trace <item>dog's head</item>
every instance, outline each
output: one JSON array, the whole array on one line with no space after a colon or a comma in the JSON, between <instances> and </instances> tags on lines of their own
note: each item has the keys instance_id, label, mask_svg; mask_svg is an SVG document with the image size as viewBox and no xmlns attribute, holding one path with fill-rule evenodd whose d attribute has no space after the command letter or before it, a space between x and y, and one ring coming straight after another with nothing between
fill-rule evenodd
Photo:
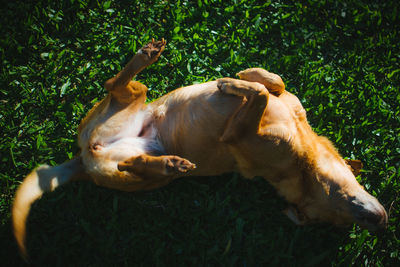
<instances>
[{"instance_id":1,"label":"dog's head","mask_svg":"<svg viewBox=\"0 0 400 267\"><path fill-rule=\"evenodd\" d=\"M301 200L292 207L286 210L288 217L298 224L304 224L312 222L326 222L338 225L347 225L353 223L357 223L361 226L370 230L379 230L387 227L388 217L384 207L379 203L377 199L365 191L363 187L357 182L355 175L358 175L362 165L360 161L348 160L342 159L329 141L321 137L317 137L318 141L317 150L315 154L315 160L313 168L303 172L303 192Z\"/></svg>"},{"instance_id":2,"label":"dog's head","mask_svg":"<svg viewBox=\"0 0 400 267\"><path fill-rule=\"evenodd\" d=\"M290 148L297 161L295 170L285 170L285 179L272 183L277 189L293 206L284 212L297 224L304 224L312 222L326 222L341 225L356 223L366 228L373 230L385 228L387 224L388 218L385 210L375 197L366 192L362 186L358 183L355 177L359 175L362 165L360 161L352 160L344 160L333 145L327 138L319 136L315 133L307 122L305 110L296 96L285 91L279 98L282 103L286 104L296 123L296 130L288 142Z\"/></svg>"}]
</instances>

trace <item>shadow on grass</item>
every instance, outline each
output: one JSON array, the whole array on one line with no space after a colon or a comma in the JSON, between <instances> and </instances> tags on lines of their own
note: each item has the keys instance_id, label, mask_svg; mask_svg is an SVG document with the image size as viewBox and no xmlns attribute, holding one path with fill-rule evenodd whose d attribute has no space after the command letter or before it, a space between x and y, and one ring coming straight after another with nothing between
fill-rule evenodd
<instances>
[{"instance_id":1,"label":"shadow on grass","mask_svg":"<svg viewBox=\"0 0 400 267\"><path fill-rule=\"evenodd\" d=\"M285 206L285 202L277 196L272 187L261 179L250 181L228 175L220 177L192 178L179 180L164 188L152 192L125 193L97 187L87 183L71 184L44 196L41 200L33 205L28 222L27 244L31 262L35 265L48 266L76 265L80 266L161 265L184 266L191 265L223 265L227 266L240 265L276 265L307 266L327 264L335 257L340 246L345 242L346 230L323 225L300 227L294 225L280 212ZM10 224L2 227L5 258L14 266L23 264L18 254L10 229Z\"/></svg>"}]
</instances>

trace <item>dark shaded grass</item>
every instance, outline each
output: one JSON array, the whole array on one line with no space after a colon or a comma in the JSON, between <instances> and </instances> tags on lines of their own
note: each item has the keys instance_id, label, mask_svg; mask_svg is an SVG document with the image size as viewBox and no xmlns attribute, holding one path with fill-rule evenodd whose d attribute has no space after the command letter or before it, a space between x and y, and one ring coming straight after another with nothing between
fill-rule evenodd
<instances>
[{"instance_id":1,"label":"dark shaded grass","mask_svg":"<svg viewBox=\"0 0 400 267\"><path fill-rule=\"evenodd\" d=\"M334 256L346 231L342 229L337 230L342 236L327 230L335 230L330 226L299 228L290 223L280 212L285 206L284 202L278 198L271 187L265 182L259 179L251 183L237 177L225 176L223 177L201 179L193 178L176 182L166 188L154 192L132 194L115 192L107 189L100 189L88 184L72 185L46 196L36 204L29 222L29 232L35 231L34 239L30 238L28 244L32 262L38 262L48 265L74 265L79 258L79 265L117 265L126 264L151 265L155 264L181 266L194 265L250 265L279 264L308 266L314 263L329 263L329 258ZM83 204L81 195L86 196ZM42 252L45 243L46 253ZM304 255L303 250L309 252Z\"/></svg>"},{"instance_id":2,"label":"dark shaded grass","mask_svg":"<svg viewBox=\"0 0 400 267\"><path fill-rule=\"evenodd\" d=\"M33 265L91 265L95 266L146 265L231 265L255 266L266 265L310 266L315 265L375 265L390 266L399 262L400 244L399 237L399 179L400 127L399 4L395 1L304 1L298 4L291 1L180 1L173 3L165 1L71 1L11 1L2 5L0 20L0 54L2 65L0 76L0 156L1 265L22 264L12 237L10 225L10 205L16 187L26 174L40 163L58 164L77 154L76 135L77 125L91 106L106 94L101 85L125 64L137 49L154 37L168 39L168 45L160 60L137 78L148 86L150 101L178 87L234 74L244 68L259 66L282 75L290 91L297 94L308 112L308 118L317 133L329 136L345 157L362 159L366 167L359 181L372 193L379 198L390 213L390 226L385 233L377 234L362 230L356 227L340 229L327 225L295 227L280 212L286 205L268 184L260 179L249 181L233 175L179 180L162 189L144 193L122 193L83 183L68 185L46 195L34 205L28 224L28 247Z\"/></svg>"}]
</instances>

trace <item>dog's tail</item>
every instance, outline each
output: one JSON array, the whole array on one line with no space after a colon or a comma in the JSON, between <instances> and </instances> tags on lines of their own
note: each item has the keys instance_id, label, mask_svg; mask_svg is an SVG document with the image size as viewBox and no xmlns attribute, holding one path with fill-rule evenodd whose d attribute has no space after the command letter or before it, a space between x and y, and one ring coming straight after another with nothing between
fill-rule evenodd
<instances>
[{"instance_id":1,"label":"dog's tail","mask_svg":"<svg viewBox=\"0 0 400 267\"><path fill-rule=\"evenodd\" d=\"M51 191L60 186L72 180L84 179L85 175L84 169L80 157L77 157L60 165L52 167L45 165L39 167L32 171L24 180L17 190L12 209L12 218L14 234L22 256L27 257L27 253L25 245L26 229L26 221L29 214L30 208L33 203L42 196L44 192Z\"/></svg>"}]
</instances>

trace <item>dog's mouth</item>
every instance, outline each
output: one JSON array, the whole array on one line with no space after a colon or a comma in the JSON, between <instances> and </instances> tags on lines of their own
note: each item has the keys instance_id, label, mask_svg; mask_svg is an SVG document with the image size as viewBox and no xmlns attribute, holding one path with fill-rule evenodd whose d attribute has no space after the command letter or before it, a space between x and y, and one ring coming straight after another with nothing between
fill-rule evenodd
<instances>
[{"instance_id":1,"label":"dog's mouth","mask_svg":"<svg viewBox=\"0 0 400 267\"><path fill-rule=\"evenodd\" d=\"M304 225L310 222L310 221L306 215L302 212L295 206L293 205L289 205L287 209L283 210L283 213L293 222L297 225Z\"/></svg>"}]
</instances>

